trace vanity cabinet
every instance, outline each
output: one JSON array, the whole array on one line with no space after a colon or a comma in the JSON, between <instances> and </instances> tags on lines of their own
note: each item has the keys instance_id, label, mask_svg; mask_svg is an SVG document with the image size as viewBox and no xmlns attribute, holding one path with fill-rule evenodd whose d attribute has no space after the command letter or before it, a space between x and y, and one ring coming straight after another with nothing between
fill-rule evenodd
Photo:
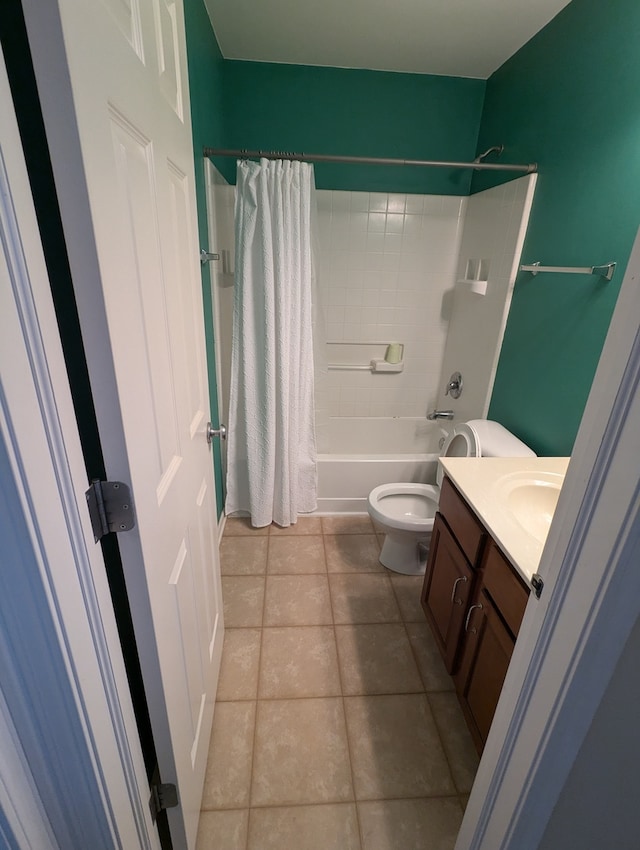
<instances>
[{"instance_id":1,"label":"vanity cabinet","mask_svg":"<svg viewBox=\"0 0 640 850\"><path fill-rule=\"evenodd\" d=\"M423 587L421 603L431 627L449 674L454 673L464 620L475 582L475 573L441 515L437 514L434 523L430 549L436 556L429 560L437 564L437 569L431 569Z\"/></svg>"},{"instance_id":2,"label":"vanity cabinet","mask_svg":"<svg viewBox=\"0 0 640 850\"><path fill-rule=\"evenodd\" d=\"M476 581L478 561L487 535L483 528L450 482L445 478L441 487L440 511L436 516L432 533L429 555L421 597L421 604L439 647L449 674L453 674L457 668L464 622Z\"/></svg>"},{"instance_id":3,"label":"vanity cabinet","mask_svg":"<svg viewBox=\"0 0 640 850\"><path fill-rule=\"evenodd\" d=\"M454 678L457 693L473 738L480 752L487 738L529 596L529 591L493 540L489 540L483 559L477 588L466 615L460 663Z\"/></svg>"},{"instance_id":4,"label":"vanity cabinet","mask_svg":"<svg viewBox=\"0 0 640 850\"><path fill-rule=\"evenodd\" d=\"M484 746L506 674L530 591L470 508L446 477L441 488L440 512L436 517L421 599L423 608L449 672L453 676L457 693L470 730L479 752Z\"/></svg>"}]
</instances>

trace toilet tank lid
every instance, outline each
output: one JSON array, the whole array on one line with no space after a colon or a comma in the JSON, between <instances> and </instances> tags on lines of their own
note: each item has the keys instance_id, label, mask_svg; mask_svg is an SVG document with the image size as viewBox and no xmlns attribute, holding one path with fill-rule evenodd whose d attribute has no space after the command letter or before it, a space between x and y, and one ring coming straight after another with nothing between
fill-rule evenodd
<instances>
[{"instance_id":1,"label":"toilet tank lid","mask_svg":"<svg viewBox=\"0 0 640 850\"><path fill-rule=\"evenodd\" d=\"M483 457L536 457L535 452L498 422L490 420L478 419L468 421L467 424L476 434Z\"/></svg>"}]
</instances>

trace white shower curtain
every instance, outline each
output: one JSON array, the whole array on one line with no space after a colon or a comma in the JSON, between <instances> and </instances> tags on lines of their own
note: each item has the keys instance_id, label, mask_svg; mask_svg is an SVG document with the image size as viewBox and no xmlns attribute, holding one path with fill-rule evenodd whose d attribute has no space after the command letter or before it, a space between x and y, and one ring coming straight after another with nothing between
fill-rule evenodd
<instances>
[{"instance_id":1,"label":"white shower curtain","mask_svg":"<svg viewBox=\"0 0 640 850\"><path fill-rule=\"evenodd\" d=\"M236 269L227 468L226 512L249 511L252 525L259 527L275 522L282 527L296 522L298 514L313 511L316 506L317 477L314 414L314 375L312 331L312 293L313 269L312 206L315 202L313 167L302 162L262 160L258 162L238 161L236 193Z\"/></svg>"}]
</instances>

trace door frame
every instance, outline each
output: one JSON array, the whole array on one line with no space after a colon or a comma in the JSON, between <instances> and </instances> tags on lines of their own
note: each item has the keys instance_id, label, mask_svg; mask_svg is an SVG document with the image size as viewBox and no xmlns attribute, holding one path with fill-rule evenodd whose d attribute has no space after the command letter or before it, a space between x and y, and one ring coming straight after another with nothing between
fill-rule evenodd
<instances>
[{"instance_id":1,"label":"door frame","mask_svg":"<svg viewBox=\"0 0 640 850\"><path fill-rule=\"evenodd\" d=\"M228 411L229 399L224 397L224 382L222 376L224 357L221 327L222 312L219 287L224 276L231 277L233 272L229 267L231 260L231 252L225 248L219 227L216 192L216 185L228 185L225 179L215 167L208 157L204 157L204 181L209 251L217 253L220 258L216 261L211 261L206 264L203 275L210 292L212 308L212 316L215 369L216 412L219 422L229 423ZM218 504L219 518L219 539L221 539L226 521L224 510L224 504L226 497L226 482L227 460L226 442L218 441L214 446L214 460L220 464L221 478L220 488L222 499Z\"/></svg>"}]
</instances>

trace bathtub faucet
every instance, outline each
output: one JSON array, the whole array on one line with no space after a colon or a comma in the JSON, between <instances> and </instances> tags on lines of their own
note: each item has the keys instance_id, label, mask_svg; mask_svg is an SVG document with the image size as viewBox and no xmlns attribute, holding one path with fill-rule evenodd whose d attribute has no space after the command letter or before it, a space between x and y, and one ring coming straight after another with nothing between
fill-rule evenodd
<instances>
[{"instance_id":1,"label":"bathtub faucet","mask_svg":"<svg viewBox=\"0 0 640 850\"><path fill-rule=\"evenodd\" d=\"M428 413L426 418L429 420L436 420L440 419L451 420L454 418L454 410L434 410Z\"/></svg>"}]
</instances>

